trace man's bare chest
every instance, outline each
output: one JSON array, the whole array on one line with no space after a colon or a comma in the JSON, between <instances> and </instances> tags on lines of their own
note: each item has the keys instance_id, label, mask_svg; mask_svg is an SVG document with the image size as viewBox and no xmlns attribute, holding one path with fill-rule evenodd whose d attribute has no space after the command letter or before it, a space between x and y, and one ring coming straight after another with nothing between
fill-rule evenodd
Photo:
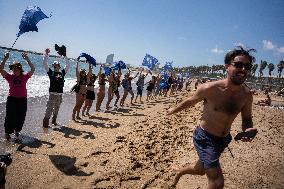
<instances>
[{"instance_id":1,"label":"man's bare chest","mask_svg":"<svg viewBox=\"0 0 284 189\"><path fill-rule=\"evenodd\" d=\"M209 104L213 110L214 111L227 114L230 115L235 115L239 113L243 107L244 105L244 97L241 95L230 95L232 96L224 95L217 95L217 96L210 98L208 106Z\"/></svg>"}]
</instances>

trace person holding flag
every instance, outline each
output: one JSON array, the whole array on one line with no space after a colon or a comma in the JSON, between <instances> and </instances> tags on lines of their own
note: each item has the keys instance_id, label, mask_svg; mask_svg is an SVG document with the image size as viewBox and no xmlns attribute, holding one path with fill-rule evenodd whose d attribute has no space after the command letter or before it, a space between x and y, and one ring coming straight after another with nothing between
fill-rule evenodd
<instances>
[{"instance_id":1,"label":"person holding flag","mask_svg":"<svg viewBox=\"0 0 284 189\"><path fill-rule=\"evenodd\" d=\"M27 109L27 89L26 85L29 78L30 79L36 69L28 57L27 53L22 53L22 57L26 60L31 69L28 73L24 73L22 66L19 62L15 61L9 67L12 73L7 73L4 69L5 64L9 57L8 51L4 56L3 60L0 66L0 73L3 77L9 84L9 93L7 98L6 107L6 114L4 126L5 128L5 138L10 141L11 137L10 135L14 132L16 141L19 141L19 135L24 123L26 115Z\"/></svg>"},{"instance_id":2,"label":"person holding flag","mask_svg":"<svg viewBox=\"0 0 284 189\"><path fill-rule=\"evenodd\" d=\"M49 120L51 116L52 115L53 115L52 120L52 124L56 126L57 124L57 118L60 106L62 102L62 98L64 83L65 82L64 78L67 73L68 73L69 67L69 61L67 57L65 55L65 62L66 60L65 68L61 69L61 67L60 62L56 61L54 61L52 65L53 71L52 69L48 67L48 59L50 51L51 50L47 48L45 51L45 55L43 61L43 65L49 77L50 82L49 93L49 98L47 102L46 107L45 115L43 121L43 128L48 128L49 126Z\"/></svg>"}]
</instances>

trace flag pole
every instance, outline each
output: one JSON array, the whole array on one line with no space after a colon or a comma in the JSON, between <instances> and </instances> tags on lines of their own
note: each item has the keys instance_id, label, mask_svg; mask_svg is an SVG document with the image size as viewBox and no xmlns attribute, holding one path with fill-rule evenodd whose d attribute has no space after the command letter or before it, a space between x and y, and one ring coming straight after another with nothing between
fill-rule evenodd
<instances>
[{"instance_id":1,"label":"flag pole","mask_svg":"<svg viewBox=\"0 0 284 189\"><path fill-rule=\"evenodd\" d=\"M18 39L19 37L18 35L17 37L13 44L11 48L13 48L13 47Z\"/></svg>"}]
</instances>

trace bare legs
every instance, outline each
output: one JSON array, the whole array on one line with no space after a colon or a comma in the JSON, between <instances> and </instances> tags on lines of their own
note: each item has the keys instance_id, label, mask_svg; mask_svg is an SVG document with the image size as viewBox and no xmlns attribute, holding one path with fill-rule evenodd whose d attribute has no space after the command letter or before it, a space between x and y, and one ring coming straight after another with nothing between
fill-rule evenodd
<instances>
[{"instance_id":1,"label":"bare legs","mask_svg":"<svg viewBox=\"0 0 284 189\"><path fill-rule=\"evenodd\" d=\"M90 116L89 112L91 107L92 107L93 100L87 99L85 100L85 104L82 110L82 116L86 116L84 115ZM86 115L85 113L86 110Z\"/></svg>"},{"instance_id":2,"label":"bare legs","mask_svg":"<svg viewBox=\"0 0 284 189\"><path fill-rule=\"evenodd\" d=\"M124 103L126 98L128 94L128 91L126 90L124 90L124 92L120 102L120 106L124 106Z\"/></svg>"},{"instance_id":3,"label":"bare legs","mask_svg":"<svg viewBox=\"0 0 284 189\"><path fill-rule=\"evenodd\" d=\"M222 189L224 186L224 178L222 172L221 167L211 168L205 170L203 167L203 166L199 159L194 166L192 166L188 165L182 168L178 169L174 169L174 171L176 174L173 185L175 186L178 182L181 177L182 176L186 174L197 175L202 175L206 174L206 175L208 179L208 189Z\"/></svg>"},{"instance_id":4,"label":"bare legs","mask_svg":"<svg viewBox=\"0 0 284 189\"><path fill-rule=\"evenodd\" d=\"M110 87L108 90L108 100L106 106L106 110L109 110L110 108L110 106L109 106L112 99L113 99L113 95L114 95L112 90Z\"/></svg>"},{"instance_id":5,"label":"bare legs","mask_svg":"<svg viewBox=\"0 0 284 189\"><path fill-rule=\"evenodd\" d=\"M115 94L116 96L116 100L114 106L117 107L117 104L120 98L120 97L118 90Z\"/></svg>"},{"instance_id":6,"label":"bare legs","mask_svg":"<svg viewBox=\"0 0 284 189\"><path fill-rule=\"evenodd\" d=\"M85 100L85 94L77 93L76 96L76 103L74 108L73 109L72 119L75 120L75 113L76 115L76 119L81 119L79 116L80 110Z\"/></svg>"},{"instance_id":7,"label":"bare legs","mask_svg":"<svg viewBox=\"0 0 284 189\"><path fill-rule=\"evenodd\" d=\"M101 106L101 104L105 96L105 92L104 91L102 92L97 93L97 98L96 107L96 111L99 111Z\"/></svg>"}]
</instances>

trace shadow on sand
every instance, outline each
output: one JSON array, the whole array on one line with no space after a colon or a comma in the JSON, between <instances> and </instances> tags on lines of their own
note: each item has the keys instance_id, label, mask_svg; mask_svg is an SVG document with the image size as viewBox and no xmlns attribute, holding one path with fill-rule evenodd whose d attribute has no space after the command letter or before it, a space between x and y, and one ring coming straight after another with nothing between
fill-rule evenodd
<instances>
[{"instance_id":1,"label":"shadow on sand","mask_svg":"<svg viewBox=\"0 0 284 189\"><path fill-rule=\"evenodd\" d=\"M114 124L108 123L101 123L90 120L83 120L82 122L81 120L81 125L89 125L93 126L97 128L107 128L111 129L120 127L120 124L118 123L112 123Z\"/></svg>"},{"instance_id":2,"label":"shadow on sand","mask_svg":"<svg viewBox=\"0 0 284 189\"><path fill-rule=\"evenodd\" d=\"M56 131L64 133L64 137L67 138L75 139L76 137L83 136L84 139L95 139L95 135L91 132L77 130L69 127L62 126L62 127L54 129Z\"/></svg>"},{"instance_id":3,"label":"shadow on sand","mask_svg":"<svg viewBox=\"0 0 284 189\"><path fill-rule=\"evenodd\" d=\"M32 148L39 148L43 145L47 145L49 149L50 148L52 148L56 145L55 144L48 142L40 140L36 138L25 135L21 135L21 140L20 144L17 148L17 151L24 152L28 154L35 154L32 152L28 151L24 149L25 147Z\"/></svg>"},{"instance_id":4,"label":"shadow on sand","mask_svg":"<svg viewBox=\"0 0 284 189\"><path fill-rule=\"evenodd\" d=\"M59 170L65 174L69 176L89 176L93 174L93 172L90 173L86 173L80 170L75 166L76 158L77 157L71 157L63 155L49 155L49 158L54 166Z\"/></svg>"}]
</instances>

